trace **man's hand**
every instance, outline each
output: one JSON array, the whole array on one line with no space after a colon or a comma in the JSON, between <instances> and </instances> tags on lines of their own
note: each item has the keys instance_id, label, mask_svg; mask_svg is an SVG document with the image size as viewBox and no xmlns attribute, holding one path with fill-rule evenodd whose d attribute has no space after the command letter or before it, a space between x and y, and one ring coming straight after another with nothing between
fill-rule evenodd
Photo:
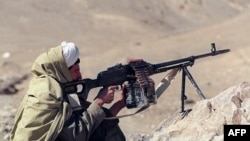
<instances>
[{"instance_id":1,"label":"man's hand","mask_svg":"<svg viewBox=\"0 0 250 141\"><path fill-rule=\"evenodd\" d=\"M117 99L115 103L110 107L110 111L114 117L115 116L119 113L119 111L125 107L126 106L125 97L125 88L123 85L122 90L122 92L117 95Z\"/></svg>"},{"instance_id":2,"label":"man's hand","mask_svg":"<svg viewBox=\"0 0 250 141\"><path fill-rule=\"evenodd\" d=\"M94 101L99 105L101 106L106 103L106 104L111 103L114 99L114 94L116 89L117 91L118 87L119 86L110 86L106 88L102 88L99 92Z\"/></svg>"}]
</instances>

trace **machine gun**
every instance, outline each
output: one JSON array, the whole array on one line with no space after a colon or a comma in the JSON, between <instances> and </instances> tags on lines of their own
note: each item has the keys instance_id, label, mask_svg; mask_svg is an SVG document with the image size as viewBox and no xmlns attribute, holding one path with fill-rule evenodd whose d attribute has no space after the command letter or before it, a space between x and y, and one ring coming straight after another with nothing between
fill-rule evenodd
<instances>
[{"instance_id":1,"label":"machine gun","mask_svg":"<svg viewBox=\"0 0 250 141\"><path fill-rule=\"evenodd\" d=\"M127 108L135 108L142 107L146 106L150 104L156 104L157 96L154 89L153 91L149 85L149 81L148 76L164 72L171 69L180 68L182 69L182 88L181 93L182 107L182 111L184 111L184 100L186 99L185 92L185 77L187 76L195 87L198 93L203 100L205 97L191 75L187 68L188 66L192 66L197 58L198 59L210 56L214 56L229 52L229 49L220 50L216 50L215 44L213 42L211 45L211 52L203 54L175 60L161 63L157 64L153 64L143 61L132 62L124 65L122 64L118 64L103 71L98 74L96 79L90 79L88 78L72 82L62 83L61 86L63 89L64 93L69 94L74 93L80 95L85 95L85 99L92 88L101 87L107 87L113 85L118 85L122 86L126 81L126 92L125 96ZM80 84L81 90L78 90Z\"/></svg>"}]
</instances>

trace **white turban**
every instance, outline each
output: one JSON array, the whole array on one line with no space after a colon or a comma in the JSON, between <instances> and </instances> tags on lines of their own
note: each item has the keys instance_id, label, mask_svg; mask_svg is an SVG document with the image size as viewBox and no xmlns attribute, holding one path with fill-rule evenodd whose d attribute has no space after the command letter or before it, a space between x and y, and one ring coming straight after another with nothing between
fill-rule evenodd
<instances>
[{"instance_id":1,"label":"white turban","mask_svg":"<svg viewBox=\"0 0 250 141\"><path fill-rule=\"evenodd\" d=\"M79 52L78 48L74 43L70 42L63 41L61 44L61 45L63 52L64 59L66 63L68 68L72 66L79 58Z\"/></svg>"}]
</instances>

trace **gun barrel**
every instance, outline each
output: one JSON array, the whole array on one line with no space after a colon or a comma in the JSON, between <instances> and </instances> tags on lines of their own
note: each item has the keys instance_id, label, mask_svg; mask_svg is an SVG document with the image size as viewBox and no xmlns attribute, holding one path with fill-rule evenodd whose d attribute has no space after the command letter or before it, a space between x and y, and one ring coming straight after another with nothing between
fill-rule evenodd
<instances>
[{"instance_id":1,"label":"gun barrel","mask_svg":"<svg viewBox=\"0 0 250 141\"><path fill-rule=\"evenodd\" d=\"M214 48L212 49L215 49L210 51L212 52L199 55L193 56L192 56L176 60L165 62L157 64L153 64L152 66L153 66L154 73L159 73L172 69L179 67L181 67L181 65L187 65L192 66L195 60L196 59L205 58L203 57L213 56L229 52L230 50L231 49L217 50Z\"/></svg>"},{"instance_id":2,"label":"gun barrel","mask_svg":"<svg viewBox=\"0 0 250 141\"><path fill-rule=\"evenodd\" d=\"M189 62L193 62L195 58L193 57L195 56L191 56L189 57L188 57L176 60L165 62L157 64L154 64L153 67L155 69L162 68L163 67L170 66L182 63Z\"/></svg>"},{"instance_id":3,"label":"gun barrel","mask_svg":"<svg viewBox=\"0 0 250 141\"><path fill-rule=\"evenodd\" d=\"M230 49L226 49L222 50L214 51L212 49L211 53L202 54L200 55L194 56L196 60L197 59L205 57L212 56L213 56L226 53L230 51Z\"/></svg>"}]
</instances>

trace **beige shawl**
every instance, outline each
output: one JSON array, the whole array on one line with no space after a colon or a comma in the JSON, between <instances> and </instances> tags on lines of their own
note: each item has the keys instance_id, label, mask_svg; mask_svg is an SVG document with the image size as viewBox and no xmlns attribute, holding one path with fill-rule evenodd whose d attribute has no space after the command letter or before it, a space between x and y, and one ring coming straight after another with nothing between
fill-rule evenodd
<instances>
[{"instance_id":1,"label":"beige shawl","mask_svg":"<svg viewBox=\"0 0 250 141\"><path fill-rule=\"evenodd\" d=\"M40 55L35 61L32 67L31 71L34 78L31 80L28 91L21 104L16 115L13 128L11 134L11 140L29 141L34 140L44 140L46 141L55 140L62 128L64 123L72 115L72 111L68 103L63 101L62 91L58 82L66 82L71 81L70 74L62 55L62 49L59 45L58 47L52 48L48 51Z\"/></svg>"}]
</instances>

